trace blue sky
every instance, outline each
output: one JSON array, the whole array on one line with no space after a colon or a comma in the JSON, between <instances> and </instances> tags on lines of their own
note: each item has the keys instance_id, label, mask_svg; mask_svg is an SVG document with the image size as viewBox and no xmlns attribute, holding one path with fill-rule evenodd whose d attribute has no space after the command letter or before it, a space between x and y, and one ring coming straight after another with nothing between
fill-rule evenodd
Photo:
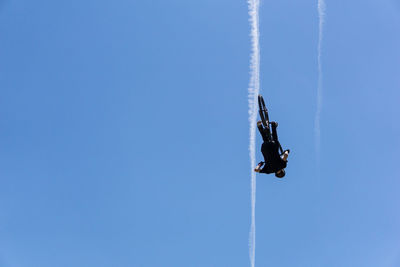
<instances>
[{"instance_id":1,"label":"blue sky","mask_svg":"<svg viewBox=\"0 0 400 267\"><path fill-rule=\"evenodd\" d=\"M246 1L207 0L201 1L102 1L2 0L0 7L0 267L95 266L249 266L248 239L250 224L250 185L248 149L247 89L249 78L250 36ZM400 128L398 121L400 92L400 2L395 0L327 1L326 20L322 50L323 100L321 119L321 156L318 176L314 143L314 120L316 108L318 19L317 1L262 1L260 9L261 89L270 111L270 118L279 122L278 133L283 146L291 149L286 179L278 180L272 176L258 175L256 217L256 266L400 267L399 163L397 164Z\"/></svg>"}]
</instances>

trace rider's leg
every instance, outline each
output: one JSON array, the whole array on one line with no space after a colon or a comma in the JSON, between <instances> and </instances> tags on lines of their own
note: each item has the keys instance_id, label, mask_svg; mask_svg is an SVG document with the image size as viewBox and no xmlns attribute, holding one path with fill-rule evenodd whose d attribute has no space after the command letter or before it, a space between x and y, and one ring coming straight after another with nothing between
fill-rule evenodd
<instances>
[{"instance_id":1,"label":"rider's leg","mask_svg":"<svg viewBox=\"0 0 400 267\"><path fill-rule=\"evenodd\" d=\"M277 142L278 140L277 131L276 129L278 125L279 124L275 122L271 122L272 133L272 137L273 141Z\"/></svg>"},{"instance_id":2,"label":"rider's leg","mask_svg":"<svg viewBox=\"0 0 400 267\"><path fill-rule=\"evenodd\" d=\"M257 122L257 127L264 141L264 129L262 125L262 122L260 121Z\"/></svg>"},{"instance_id":3,"label":"rider's leg","mask_svg":"<svg viewBox=\"0 0 400 267\"><path fill-rule=\"evenodd\" d=\"M257 127L262 137L263 141L269 141L270 137L269 139L269 131L265 128L263 126L261 121L258 121L257 123Z\"/></svg>"}]
</instances>

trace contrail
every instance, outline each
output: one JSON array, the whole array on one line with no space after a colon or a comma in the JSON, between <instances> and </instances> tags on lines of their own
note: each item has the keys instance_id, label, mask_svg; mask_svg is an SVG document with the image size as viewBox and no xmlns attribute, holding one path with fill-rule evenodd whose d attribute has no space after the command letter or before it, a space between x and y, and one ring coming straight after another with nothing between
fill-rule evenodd
<instances>
[{"instance_id":1,"label":"contrail","mask_svg":"<svg viewBox=\"0 0 400 267\"><path fill-rule=\"evenodd\" d=\"M317 98L317 109L315 119L315 142L317 161L319 161L320 147L320 117L322 106L322 67L321 58L322 48L323 32L323 28L325 17L325 12L326 6L324 0L318 0L318 5L319 27L319 31L318 46L317 50L318 56L317 60L318 62L318 75Z\"/></svg>"},{"instance_id":2,"label":"contrail","mask_svg":"<svg viewBox=\"0 0 400 267\"><path fill-rule=\"evenodd\" d=\"M250 80L248 90L249 116L250 129L249 130L249 151L251 167L251 224L249 236L249 253L251 266L255 267L255 236L256 232L255 219L256 186L256 175L254 171L255 165L255 149L257 110L257 99L259 92L259 78L260 60L259 37L259 0L247 0L248 4L251 28L251 46L250 75Z\"/></svg>"}]
</instances>

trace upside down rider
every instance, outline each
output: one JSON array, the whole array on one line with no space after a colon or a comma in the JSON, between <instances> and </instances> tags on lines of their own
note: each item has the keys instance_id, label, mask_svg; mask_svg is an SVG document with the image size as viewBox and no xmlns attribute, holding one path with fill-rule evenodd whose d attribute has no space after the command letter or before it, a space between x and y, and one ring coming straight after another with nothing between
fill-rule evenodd
<instances>
[{"instance_id":1,"label":"upside down rider","mask_svg":"<svg viewBox=\"0 0 400 267\"><path fill-rule=\"evenodd\" d=\"M268 121L268 114L263 100L261 95L259 95L260 110L260 114L261 118L265 122L259 121L257 123L257 127L263 139L263 143L261 147L261 151L264 158L264 162L262 161L258 164L254 170L255 172L268 174L275 173L275 176L282 179L285 175L285 169L287 165L287 160L290 150L288 149L284 151L281 146L278 139L277 130L278 123ZM272 131L271 134L270 127Z\"/></svg>"}]
</instances>

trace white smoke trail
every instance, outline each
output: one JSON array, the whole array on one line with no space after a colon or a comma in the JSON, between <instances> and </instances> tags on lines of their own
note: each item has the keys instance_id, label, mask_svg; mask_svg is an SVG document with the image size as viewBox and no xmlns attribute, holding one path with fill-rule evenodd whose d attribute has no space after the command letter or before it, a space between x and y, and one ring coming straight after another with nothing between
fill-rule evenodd
<instances>
[{"instance_id":1,"label":"white smoke trail","mask_svg":"<svg viewBox=\"0 0 400 267\"><path fill-rule=\"evenodd\" d=\"M325 12L326 6L324 0L318 0L318 5L319 27L319 33L317 53L318 53L318 75L317 98L317 109L315 119L315 143L317 157L317 161L319 161L320 147L320 118L322 106L322 65L321 60L322 48L323 32L323 28L325 17Z\"/></svg>"},{"instance_id":2,"label":"white smoke trail","mask_svg":"<svg viewBox=\"0 0 400 267\"><path fill-rule=\"evenodd\" d=\"M256 122L257 118L257 99L259 92L259 78L260 60L259 37L259 0L248 0L248 4L251 28L251 40L252 48L250 66L250 79L248 91L249 111L249 121L250 125L249 142L249 149L251 168L251 224L249 236L249 253L251 266L255 267L255 238L256 234L255 217L256 189L256 175L254 171L256 162L255 157Z\"/></svg>"}]
</instances>

